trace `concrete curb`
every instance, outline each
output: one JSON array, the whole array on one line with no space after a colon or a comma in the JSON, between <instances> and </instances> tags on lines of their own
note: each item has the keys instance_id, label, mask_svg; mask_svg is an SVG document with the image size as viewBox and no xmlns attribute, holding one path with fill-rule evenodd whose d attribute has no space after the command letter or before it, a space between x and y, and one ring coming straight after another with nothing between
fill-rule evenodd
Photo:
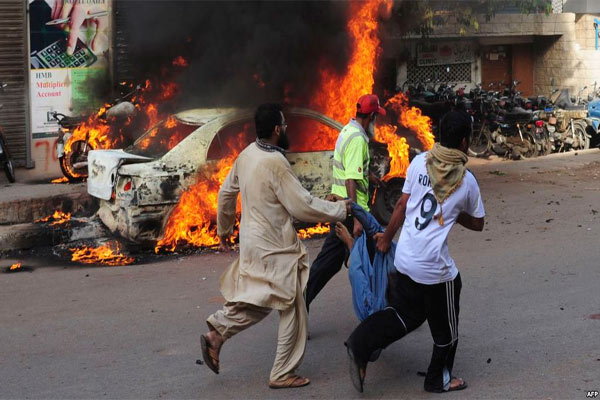
<instances>
[{"instance_id":1,"label":"concrete curb","mask_svg":"<svg viewBox=\"0 0 600 400\"><path fill-rule=\"evenodd\" d=\"M96 200L87 193L85 183L75 185L12 185L3 189L0 198L0 225L32 223L36 220L47 216L58 210L68 213L78 213L90 216L95 210Z\"/></svg>"},{"instance_id":2,"label":"concrete curb","mask_svg":"<svg viewBox=\"0 0 600 400\"><path fill-rule=\"evenodd\" d=\"M30 223L0 226L0 252L28 249L35 247L52 246L59 244L63 244L79 240L94 239L108 236L106 229L99 219L93 217L73 219L69 222L62 225L49 226L49 223Z\"/></svg>"}]
</instances>

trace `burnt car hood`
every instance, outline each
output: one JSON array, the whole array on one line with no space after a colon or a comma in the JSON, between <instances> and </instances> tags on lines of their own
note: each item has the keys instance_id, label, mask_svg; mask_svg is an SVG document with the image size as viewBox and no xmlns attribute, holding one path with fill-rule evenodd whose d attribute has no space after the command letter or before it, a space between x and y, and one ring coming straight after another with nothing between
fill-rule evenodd
<instances>
[{"instance_id":1,"label":"burnt car hood","mask_svg":"<svg viewBox=\"0 0 600 400\"><path fill-rule=\"evenodd\" d=\"M152 158L131 154L119 149L117 150L111 149L109 150L91 150L88 155L88 170L87 189L89 194L104 200L109 200L112 194L114 185L116 181L118 168L125 163L147 162L153 160Z\"/></svg>"}]
</instances>

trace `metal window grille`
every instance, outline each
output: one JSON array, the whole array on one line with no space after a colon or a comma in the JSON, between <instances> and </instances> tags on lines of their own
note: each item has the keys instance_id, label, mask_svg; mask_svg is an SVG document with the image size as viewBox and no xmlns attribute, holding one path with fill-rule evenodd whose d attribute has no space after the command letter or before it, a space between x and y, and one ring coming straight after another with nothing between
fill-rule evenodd
<instances>
[{"instance_id":1,"label":"metal window grille","mask_svg":"<svg viewBox=\"0 0 600 400\"><path fill-rule=\"evenodd\" d=\"M563 0L552 0L552 3L553 13L562 13L563 11Z\"/></svg>"},{"instance_id":2,"label":"metal window grille","mask_svg":"<svg viewBox=\"0 0 600 400\"><path fill-rule=\"evenodd\" d=\"M409 82L419 82L427 80L447 82L471 82L471 63L446 65L418 66L412 63L407 65L407 78Z\"/></svg>"}]
</instances>

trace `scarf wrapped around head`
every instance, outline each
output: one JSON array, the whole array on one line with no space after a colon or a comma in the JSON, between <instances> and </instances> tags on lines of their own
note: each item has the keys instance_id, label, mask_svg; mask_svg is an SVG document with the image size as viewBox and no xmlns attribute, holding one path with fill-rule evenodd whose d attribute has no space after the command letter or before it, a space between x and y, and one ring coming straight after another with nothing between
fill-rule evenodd
<instances>
[{"instance_id":1,"label":"scarf wrapped around head","mask_svg":"<svg viewBox=\"0 0 600 400\"><path fill-rule=\"evenodd\" d=\"M453 149L445 147L436 142L433 147L428 153L426 163L427 170L435 198L440 206L440 214L438 220L440 227L444 222L442 212L442 203L455 191L460 187L466 172L465 164L467 163L468 159L467 155L458 149Z\"/></svg>"}]
</instances>

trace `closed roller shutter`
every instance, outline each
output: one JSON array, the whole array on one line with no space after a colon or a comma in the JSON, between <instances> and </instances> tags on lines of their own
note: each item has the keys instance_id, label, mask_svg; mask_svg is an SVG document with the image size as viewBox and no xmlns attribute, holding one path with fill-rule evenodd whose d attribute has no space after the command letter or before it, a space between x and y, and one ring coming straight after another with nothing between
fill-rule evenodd
<instances>
[{"instance_id":1,"label":"closed roller shutter","mask_svg":"<svg viewBox=\"0 0 600 400\"><path fill-rule=\"evenodd\" d=\"M128 39L129 37L127 20L136 10L137 3L129 1L117 0L113 2L114 6L114 24L115 22L114 35L114 76L115 82L127 81L131 82L135 81L136 75L130 56Z\"/></svg>"},{"instance_id":2,"label":"closed roller shutter","mask_svg":"<svg viewBox=\"0 0 600 400\"><path fill-rule=\"evenodd\" d=\"M0 96L0 101L4 106L0 111L0 125L3 130L3 134L15 165L31 167L30 152L28 147L27 132L28 97L27 84L27 72L28 68L26 15L25 0L0 0L0 81L8 85Z\"/></svg>"}]
</instances>

